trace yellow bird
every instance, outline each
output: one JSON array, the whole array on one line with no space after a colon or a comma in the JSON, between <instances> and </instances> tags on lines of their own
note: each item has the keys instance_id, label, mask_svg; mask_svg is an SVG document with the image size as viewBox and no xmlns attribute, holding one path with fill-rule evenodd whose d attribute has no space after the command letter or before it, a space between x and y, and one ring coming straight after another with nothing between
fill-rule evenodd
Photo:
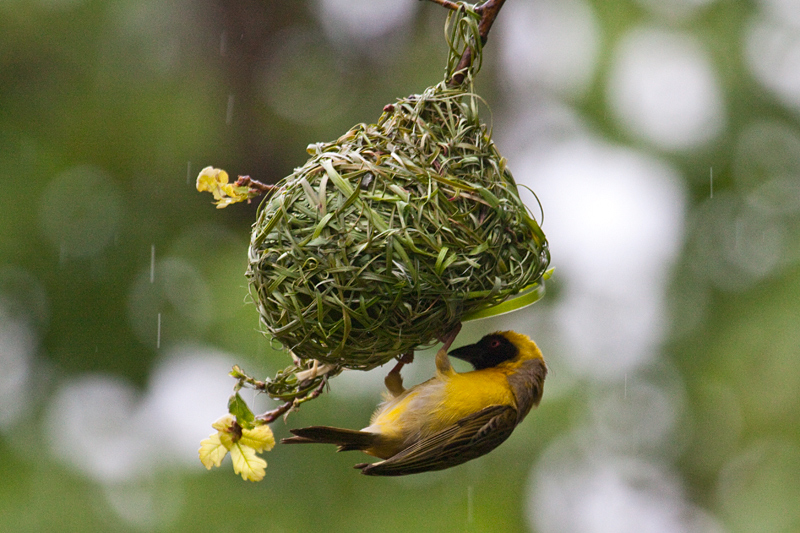
<instances>
[{"instance_id":1,"label":"yellow bird","mask_svg":"<svg viewBox=\"0 0 800 533\"><path fill-rule=\"evenodd\" d=\"M370 425L360 431L322 426L315 426L291 430L295 437L283 439L282 443L328 443L338 445L338 451L359 450L384 460L374 463L364 463L356 465L365 475L397 476L449 468L486 454L506 440L531 409L540 403L547 369L541 353L535 343L525 335L510 331L501 331L484 336L478 343L455 349L449 355L470 362L476 370L459 373L452 368L447 352L459 330L460 326L444 339L445 343L435 356L436 376L427 381L408 389L403 388L400 374L401 362L385 378L388 396L372 416Z\"/></svg>"}]
</instances>

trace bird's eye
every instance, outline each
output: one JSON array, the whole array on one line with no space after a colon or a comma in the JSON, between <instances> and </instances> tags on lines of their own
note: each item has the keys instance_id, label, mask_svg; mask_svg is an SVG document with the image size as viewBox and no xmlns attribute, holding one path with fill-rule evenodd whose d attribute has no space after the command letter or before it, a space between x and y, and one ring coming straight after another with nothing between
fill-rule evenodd
<instances>
[{"instance_id":1,"label":"bird's eye","mask_svg":"<svg viewBox=\"0 0 800 533\"><path fill-rule=\"evenodd\" d=\"M490 348L494 349L499 348L501 344L499 340L495 339L491 340L493 341L490 341Z\"/></svg>"}]
</instances>

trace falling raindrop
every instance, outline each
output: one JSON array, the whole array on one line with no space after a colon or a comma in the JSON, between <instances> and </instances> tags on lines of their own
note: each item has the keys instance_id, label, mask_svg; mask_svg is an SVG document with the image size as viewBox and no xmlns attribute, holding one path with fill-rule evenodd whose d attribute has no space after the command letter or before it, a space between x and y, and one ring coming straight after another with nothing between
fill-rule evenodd
<instances>
[{"instance_id":1,"label":"falling raindrop","mask_svg":"<svg viewBox=\"0 0 800 533\"><path fill-rule=\"evenodd\" d=\"M226 57L227 47L227 33L224 29L220 35L220 56L224 57L225 55Z\"/></svg>"},{"instance_id":2,"label":"falling raindrop","mask_svg":"<svg viewBox=\"0 0 800 533\"><path fill-rule=\"evenodd\" d=\"M713 198L713 167L710 167L710 183L709 181L710 187L710 194L709 198Z\"/></svg>"},{"instance_id":3,"label":"falling raindrop","mask_svg":"<svg viewBox=\"0 0 800 533\"><path fill-rule=\"evenodd\" d=\"M474 520L473 494L473 486L469 485L467 488L467 524L469 525L473 524Z\"/></svg>"},{"instance_id":4,"label":"falling raindrop","mask_svg":"<svg viewBox=\"0 0 800 533\"><path fill-rule=\"evenodd\" d=\"M160 313L162 323L169 324L169 328L161 330L162 341L167 344L181 338L194 338L211 322L214 295L200 273L189 263L180 259L167 257L157 260L156 268L158 275L151 284L149 268L143 268L133 285L129 294L128 315L137 338L146 346L152 346L153 338L158 335L157 322L152 319Z\"/></svg>"},{"instance_id":5,"label":"falling raindrop","mask_svg":"<svg viewBox=\"0 0 800 533\"><path fill-rule=\"evenodd\" d=\"M150 284L154 283L155 261L155 246L153 243L151 246L151 255L150 276Z\"/></svg>"},{"instance_id":6,"label":"falling raindrop","mask_svg":"<svg viewBox=\"0 0 800 533\"><path fill-rule=\"evenodd\" d=\"M160 349L161 337L161 313L158 313L157 318L157 349Z\"/></svg>"},{"instance_id":7,"label":"falling raindrop","mask_svg":"<svg viewBox=\"0 0 800 533\"><path fill-rule=\"evenodd\" d=\"M191 182L191 161L187 161L187 173L186 182L188 186Z\"/></svg>"},{"instance_id":8,"label":"falling raindrop","mask_svg":"<svg viewBox=\"0 0 800 533\"><path fill-rule=\"evenodd\" d=\"M226 125L231 125L232 121L234 102L235 99L233 94L231 93L228 97L226 116Z\"/></svg>"}]
</instances>

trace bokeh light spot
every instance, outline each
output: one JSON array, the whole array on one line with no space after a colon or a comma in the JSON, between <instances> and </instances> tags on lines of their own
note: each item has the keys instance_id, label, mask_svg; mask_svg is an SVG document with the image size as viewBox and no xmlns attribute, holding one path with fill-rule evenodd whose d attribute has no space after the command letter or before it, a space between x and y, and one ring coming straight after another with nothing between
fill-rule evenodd
<instances>
[{"instance_id":1,"label":"bokeh light spot","mask_svg":"<svg viewBox=\"0 0 800 533\"><path fill-rule=\"evenodd\" d=\"M695 525L703 524L706 532L723 531L708 514L687 502L677 479L660 465L642 460L611 455L594 449L588 441L585 448L576 441L565 437L553 443L542 456L530 480L527 515L530 523L541 533L671 533L696 530Z\"/></svg>"},{"instance_id":2,"label":"bokeh light spot","mask_svg":"<svg viewBox=\"0 0 800 533\"><path fill-rule=\"evenodd\" d=\"M30 400L28 390L33 358L38 343L38 339L29 323L13 316L7 307L1 292L0 295L0 370L0 430L4 430L16 422L24 415L28 408L27 404Z\"/></svg>"},{"instance_id":3,"label":"bokeh light spot","mask_svg":"<svg viewBox=\"0 0 800 533\"><path fill-rule=\"evenodd\" d=\"M619 121L632 135L643 138L662 150L691 150L715 138L722 131L725 121L722 93L711 60L697 42L687 35L650 28L637 28L626 35L617 47L609 76L607 95L610 108Z\"/></svg>"},{"instance_id":4,"label":"bokeh light spot","mask_svg":"<svg viewBox=\"0 0 800 533\"><path fill-rule=\"evenodd\" d=\"M740 197L726 191L715 195L696 208L690 223L691 245L698 259L690 266L698 277L724 290L731 291L741 291L751 287L754 283L771 275L781 266L785 259L786 231L781 221L747 205Z\"/></svg>"},{"instance_id":5,"label":"bokeh light spot","mask_svg":"<svg viewBox=\"0 0 800 533\"><path fill-rule=\"evenodd\" d=\"M338 66L338 61L329 47L317 36L298 30L287 30L278 40L264 68L262 93L271 110L280 117L302 125L316 125L330 123L348 111L351 102L348 96L349 92L347 78Z\"/></svg>"},{"instance_id":6,"label":"bokeh light spot","mask_svg":"<svg viewBox=\"0 0 800 533\"><path fill-rule=\"evenodd\" d=\"M225 413L228 398L232 392L234 381L228 374L236 359L233 355L206 346L195 344L179 344L171 348L154 370L141 407L143 419L149 420L148 424L158 435L165 465L179 465L200 470L202 466L196 458L199 442L213 432L209 424Z\"/></svg>"},{"instance_id":7,"label":"bokeh light spot","mask_svg":"<svg viewBox=\"0 0 800 533\"><path fill-rule=\"evenodd\" d=\"M330 36L339 39L371 40L380 37L390 31L406 25L410 22L417 8L416 2L408 2L393 0L317 0L319 21Z\"/></svg>"},{"instance_id":8,"label":"bokeh light spot","mask_svg":"<svg viewBox=\"0 0 800 533\"><path fill-rule=\"evenodd\" d=\"M588 88L596 69L600 37L598 21L589 3L584 0L543 0L545 1L509 3L504 7L503 16L498 18L501 57L507 79L517 91L524 94L536 89L544 88L560 96L582 96Z\"/></svg>"},{"instance_id":9,"label":"bokeh light spot","mask_svg":"<svg viewBox=\"0 0 800 533\"><path fill-rule=\"evenodd\" d=\"M85 258L97 255L110 243L118 228L120 219L122 215L121 198L116 185L108 174L99 168L88 166L79 166L68 170L58 175L49 183L40 200L39 215L42 230L45 236L63 257Z\"/></svg>"},{"instance_id":10,"label":"bokeh light spot","mask_svg":"<svg viewBox=\"0 0 800 533\"><path fill-rule=\"evenodd\" d=\"M713 4L717 0L638 0L638 3L644 6L654 14L663 18L669 21L682 21L690 18L696 15L703 9Z\"/></svg>"},{"instance_id":11,"label":"bokeh light spot","mask_svg":"<svg viewBox=\"0 0 800 533\"><path fill-rule=\"evenodd\" d=\"M51 399L44 426L51 449L56 457L69 466L95 480L103 483L118 482L140 475L148 471L151 465L148 448L154 444L146 439L135 425L135 414L139 396L130 383L118 377L86 374L63 384Z\"/></svg>"},{"instance_id":12,"label":"bokeh light spot","mask_svg":"<svg viewBox=\"0 0 800 533\"><path fill-rule=\"evenodd\" d=\"M761 16L754 16L745 32L745 55L749 68L756 79L765 87L776 95L785 105L795 108L800 108L800 28L792 27L785 24L785 19L772 19Z\"/></svg>"},{"instance_id":13,"label":"bokeh light spot","mask_svg":"<svg viewBox=\"0 0 800 533\"><path fill-rule=\"evenodd\" d=\"M556 310L558 323L570 347L565 356L578 374L600 379L617 379L652 357L662 331L665 286L668 274L681 243L685 202L677 172L663 163L633 150L614 147L586 139L577 139L539 152L533 151L514 166L517 179L533 188L546 208L544 230L550 242L557 276L566 285Z\"/></svg>"},{"instance_id":14,"label":"bokeh light spot","mask_svg":"<svg viewBox=\"0 0 800 533\"><path fill-rule=\"evenodd\" d=\"M596 396L590 407L591 416L594 432L608 449L638 453L650 452L655 454L665 442L669 441L682 407L681 396L675 391L670 391L655 385L637 374L633 374L624 381L621 395L619 386Z\"/></svg>"}]
</instances>

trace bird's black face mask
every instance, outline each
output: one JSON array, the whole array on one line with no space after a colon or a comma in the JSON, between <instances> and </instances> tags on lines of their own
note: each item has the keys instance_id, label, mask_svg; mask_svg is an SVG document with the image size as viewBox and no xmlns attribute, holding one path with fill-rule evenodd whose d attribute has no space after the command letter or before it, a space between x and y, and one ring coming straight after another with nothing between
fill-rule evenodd
<instances>
[{"instance_id":1,"label":"bird's black face mask","mask_svg":"<svg viewBox=\"0 0 800 533\"><path fill-rule=\"evenodd\" d=\"M477 343L458 348L449 352L449 355L461 359L470 363L474 366L475 370L479 370L496 366L506 361L514 359L518 355L519 349L501 334L491 334L485 336Z\"/></svg>"}]
</instances>

